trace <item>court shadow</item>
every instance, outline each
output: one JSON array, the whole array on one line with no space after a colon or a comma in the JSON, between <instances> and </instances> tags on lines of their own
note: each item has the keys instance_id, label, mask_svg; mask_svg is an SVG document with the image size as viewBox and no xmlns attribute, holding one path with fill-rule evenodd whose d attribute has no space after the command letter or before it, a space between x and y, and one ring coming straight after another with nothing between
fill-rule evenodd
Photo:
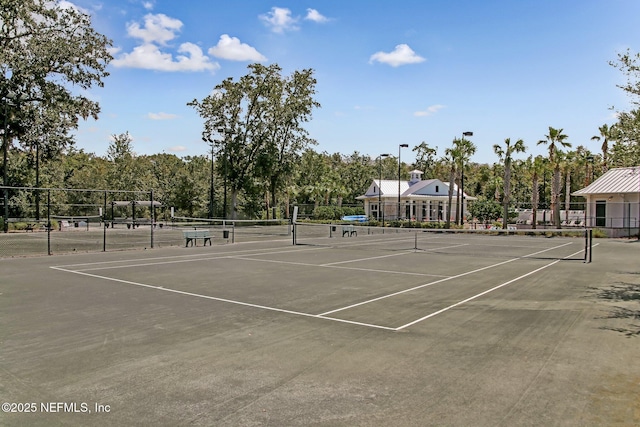
<instances>
[{"instance_id":1,"label":"court shadow","mask_svg":"<svg viewBox=\"0 0 640 427\"><path fill-rule=\"evenodd\" d=\"M604 319L619 319L640 320L640 288L640 284L622 282L618 282L605 288L591 288L595 293L596 298L610 301L631 303L638 302L639 304L631 307L627 307L615 306L606 316L600 317ZM640 336L640 324L630 324L626 327L603 327L600 329L616 331L623 334L628 337Z\"/></svg>"}]
</instances>

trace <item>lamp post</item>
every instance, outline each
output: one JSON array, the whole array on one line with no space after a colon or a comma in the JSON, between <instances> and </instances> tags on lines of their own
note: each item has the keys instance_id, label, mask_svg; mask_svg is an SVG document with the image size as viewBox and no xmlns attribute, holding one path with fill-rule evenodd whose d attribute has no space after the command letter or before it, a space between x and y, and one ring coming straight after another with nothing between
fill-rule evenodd
<instances>
[{"instance_id":1,"label":"lamp post","mask_svg":"<svg viewBox=\"0 0 640 427\"><path fill-rule=\"evenodd\" d=\"M397 217L398 221L400 219L400 215L401 193L401 187L400 183L401 175L401 148L407 148L408 144L404 143L406 144L399 144L398 157L398 196Z\"/></svg>"},{"instance_id":2,"label":"lamp post","mask_svg":"<svg viewBox=\"0 0 640 427\"><path fill-rule=\"evenodd\" d=\"M4 108L3 139L2 143L3 151L3 196L4 216L3 229L4 233L8 233L8 218L9 214L8 203L8 147L9 143L8 130L8 111L9 99L16 96L11 92L4 95Z\"/></svg>"},{"instance_id":3,"label":"lamp post","mask_svg":"<svg viewBox=\"0 0 640 427\"><path fill-rule=\"evenodd\" d=\"M207 140L211 146L211 151L210 174L210 194L209 215L209 219L214 218L214 199L215 195L214 184L214 147L213 140L209 137L205 140Z\"/></svg>"},{"instance_id":4,"label":"lamp post","mask_svg":"<svg viewBox=\"0 0 640 427\"><path fill-rule=\"evenodd\" d=\"M229 134L225 128L220 127L216 130L223 136L224 144L223 156L224 164L224 190L223 198L224 196L223 203L223 219L227 219L227 173L228 161L227 157L228 153L228 146L229 140L227 139Z\"/></svg>"},{"instance_id":5,"label":"lamp post","mask_svg":"<svg viewBox=\"0 0 640 427\"><path fill-rule=\"evenodd\" d=\"M390 154L384 153L386 154L381 154L378 156L379 170L379 177L378 200L378 216L376 219L380 220L381 217L382 219L382 224L384 227L384 216L383 211L381 208L381 192L382 170L382 158L386 158L390 156Z\"/></svg>"},{"instance_id":6,"label":"lamp post","mask_svg":"<svg viewBox=\"0 0 640 427\"><path fill-rule=\"evenodd\" d=\"M460 222L461 226L463 224L464 212L464 152L463 155L461 159L462 164L461 167L461 181L460 185L461 197ZM463 142L465 136L473 136L473 132L469 131L465 131L467 132L463 132L463 134L461 142Z\"/></svg>"}]
</instances>

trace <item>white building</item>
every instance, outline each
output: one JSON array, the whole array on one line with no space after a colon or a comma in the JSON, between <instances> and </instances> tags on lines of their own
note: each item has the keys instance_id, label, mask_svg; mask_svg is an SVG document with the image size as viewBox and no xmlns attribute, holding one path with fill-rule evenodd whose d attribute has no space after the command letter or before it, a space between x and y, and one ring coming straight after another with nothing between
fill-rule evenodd
<instances>
[{"instance_id":1,"label":"white building","mask_svg":"<svg viewBox=\"0 0 640 427\"><path fill-rule=\"evenodd\" d=\"M618 237L629 236L638 234L638 228L640 224L640 166L632 167L611 169L588 186L571 194L586 198L586 226L604 229L610 237Z\"/></svg>"},{"instance_id":2,"label":"white building","mask_svg":"<svg viewBox=\"0 0 640 427\"><path fill-rule=\"evenodd\" d=\"M359 200L363 200L366 215L375 219L395 220L399 217L403 219L410 219L414 221L446 221L449 190L449 184L436 179L421 180L422 172L415 170L410 172L412 178L408 181L388 180L374 180L363 196L356 197ZM451 221L455 221L457 199L456 194L458 187L454 185L451 213ZM463 193L462 197L465 216L468 201L476 199ZM398 190L400 190L400 205L398 205Z\"/></svg>"}]
</instances>

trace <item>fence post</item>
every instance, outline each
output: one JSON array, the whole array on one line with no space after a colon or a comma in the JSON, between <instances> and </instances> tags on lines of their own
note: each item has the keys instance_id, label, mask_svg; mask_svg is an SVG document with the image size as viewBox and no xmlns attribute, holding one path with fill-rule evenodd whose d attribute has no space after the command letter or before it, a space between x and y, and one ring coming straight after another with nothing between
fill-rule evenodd
<instances>
[{"instance_id":1,"label":"fence post","mask_svg":"<svg viewBox=\"0 0 640 427\"><path fill-rule=\"evenodd\" d=\"M104 193L103 208L102 222L103 232L103 252L106 252L106 245L107 225L106 221L107 201L107 192L105 189Z\"/></svg>"},{"instance_id":2,"label":"fence post","mask_svg":"<svg viewBox=\"0 0 640 427\"><path fill-rule=\"evenodd\" d=\"M152 250L154 247L154 238L155 216L155 212L154 199L153 190L151 190L150 193L151 209L150 207L151 224L150 229L151 227L151 235L150 237L151 239L150 246Z\"/></svg>"},{"instance_id":3,"label":"fence post","mask_svg":"<svg viewBox=\"0 0 640 427\"><path fill-rule=\"evenodd\" d=\"M51 189L47 190L47 251L48 255L52 255L51 248L51 229L52 229L50 216L51 210L51 204L50 193Z\"/></svg>"}]
</instances>

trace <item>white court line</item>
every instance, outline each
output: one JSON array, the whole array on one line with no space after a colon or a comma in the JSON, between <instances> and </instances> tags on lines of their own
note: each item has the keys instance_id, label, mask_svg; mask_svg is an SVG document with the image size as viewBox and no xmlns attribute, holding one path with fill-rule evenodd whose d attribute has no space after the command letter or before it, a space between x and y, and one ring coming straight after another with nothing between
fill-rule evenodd
<instances>
[{"instance_id":1,"label":"white court line","mask_svg":"<svg viewBox=\"0 0 640 427\"><path fill-rule=\"evenodd\" d=\"M184 259L174 259L168 256L166 260L159 262L146 262L124 265L114 265L76 270L73 271L92 271L112 269L132 268L159 265L167 265L181 263L213 260L222 259L229 259L236 258L236 255L222 254L215 255L211 255L198 258ZM309 248L311 249L296 250L274 251L273 250L266 252L255 253L247 254L254 256L286 253L317 250L324 250L328 248ZM60 268L72 267L70 266L57 266ZM92 265L91 263L82 265ZM129 262L125 260L120 262Z\"/></svg>"},{"instance_id":2,"label":"white court line","mask_svg":"<svg viewBox=\"0 0 640 427\"><path fill-rule=\"evenodd\" d=\"M364 258L352 260L348 260L330 263L323 264L320 266L331 266L336 265L370 260L391 257L395 256L406 255L408 251L409 253L415 251L416 249L408 249L398 253L373 257ZM446 249L456 248L458 247L465 246L468 244L460 244L458 245L448 246L429 249L417 249L421 252L426 252L439 250Z\"/></svg>"},{"instance_id":3,"label":"white court line","mask_svg":"<svg viewBox=\"0 0 640 427\"><path fill-rule=\"evenodd\" d=\"M109 264L124 263L136 261L164 260L175 260L178 258L185 258L202 257L202 254L190 254L186 255L175 255L159 257L153 257L136 260L129 259L106 261L93 262L85 263L69 264L57 266L61 268L89 266L92 265L104 265ZM249 252L264 251L267 249L245 249L247 250L233 251L224 253L220 253L212 254L216 256L232 254L239 254ZM319 249L325 249L323 248L316 248Z\"/></svg>"},{"instance_id":4,"label":"white court line","mask_svg":"<svg viewBox=\"0 0 640 427\"><path fill-rule=\"evenodd\" d=\"M250 258L251 254L246 255L230 256L227 258L242 260L271 263L288 265L287 264L299 266L310 267L326 268L348 270L361 271L375 273L385 273L401 275L437 277L450 277L445 275L430 274L426 273L406 272L401 271L364 268L348 267L323 264L322 265L316 264L297 262L276 260L258 259ZM353 260L352 262L358 261L363 259ZM406 256L406 253L402 254Z\"/></svg>"},{"instance_id":5,"label":"white court line","mask_svg":"<svg viewBox=\"0 0 640 427\"><path fill-rule=\"evenodd\" d=\"M567 243L558 246L538 251L528 255L511 259L500 263L488 266L433 282L395 293L356 304L343 308L319 314L306 313L232 300L199 294L135 282L88 273L84 271L70 270L60 267L49 267L59 271L126 284L189 296L233 304L277 312L327 320L391 331L397 331L427 319L492 291L557 263L559 259L547 265L475 296L417 320L397 328L336 318L327 316L329 314L368 303L436 284L455 278L460 277L518 260L524 258L530 257L548 251L569 245L572 243ZM565 257L565 259L580 253L580 250L574 254ZM344 267L324 267L327 268L346 268ZM224 257L231 258L232 257L228 255Z\"/></svg>"},{"instance_id":6,"label":"white court line","mask_svg":"<svg viewBox=\"0 0 640 427\"><path fill-rule=\"evenodd\" d=\"M448 277L411 288L365 301L319 314L321 316L323 316L374 302L409 292L444 282L478 272L499 266L524 258L530 257L540 253L559 248L572 244L573 243L566 243L561 245L532 253L522 257L513 258L499 263L483 267L453 276Z\"/></svg>"},{"instance_id":7,"label":"white court line","mask_svg":"<svg viewBox=\"0 0 640 427\"><path fill-rule=\"evenodd\" d=\"M403 256L407 254L403 250L403 252L372 257L362 258L361 259L349 260L342 261L330 263L321 264L320 267L327 267L341 264L357 262L362 261L366 261L370 260L377 259L392 257L403 255Z\"/></svg>"},{"instance_id":8,"label":"white court line","mask_svg":"<svg viewBox=\"0 0 640 427\"><path fill-rule=\"evenodd\" d=\"M466 299L458 302L435 312L399 327L395 330L400 330L421 322L458 306L478 298L510 284L521 279L529 276L558 263L561 260L555 260L555 261L527 273L503 283ZM562 259L566 259L574 256L583 251L579 251L575 253L567 256Z\"/></svg>"},{"instance_id":9,"label":"white court line","mask_svg":"<svg viewBox=\"0 0 640 427\"><path fill-rule=\"evenodd\" d=\"M362 326L392 331L396 328L372 324L327 317L320 315L289 310L266 306L239 301L221 298L168 288L114 278L88 273L81 271L68 270L58 267L49 267L59 271L81 275L131 285L188 296L222 302L265 310L313 318L317 318Z\"/></svg>"}]
</instances>

